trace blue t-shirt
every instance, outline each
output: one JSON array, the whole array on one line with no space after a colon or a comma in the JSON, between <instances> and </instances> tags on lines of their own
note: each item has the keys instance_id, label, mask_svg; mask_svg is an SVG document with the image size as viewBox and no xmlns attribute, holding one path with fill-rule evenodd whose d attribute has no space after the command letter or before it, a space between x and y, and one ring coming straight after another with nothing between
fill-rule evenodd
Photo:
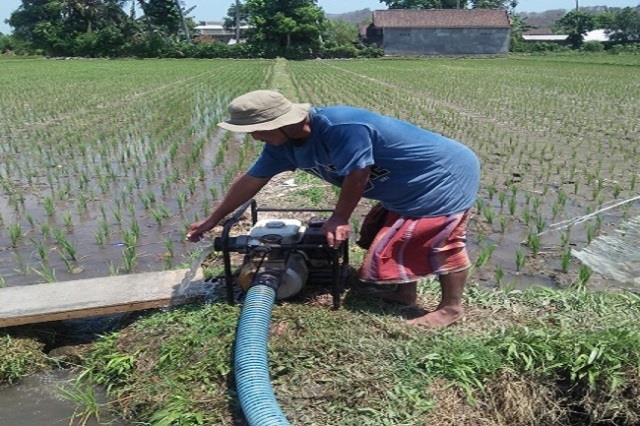
<instances>
[{"instance_id":1,"label":"blue t-shirt","mask_svg":"<svg viewBox=\"0 0 640 426\"><path fill-rule=\"evenodd\" d=\"M280 146L265 145L261 155L247 173L254 177L270 177L287 170L301 169L314 174L332 184L340 186L345 176L356 170L371 166L370 178L363 195L368 198L380 201L386 209L410 217L418 217L448 215L464 211L473 206L479 187L480 165L475 153L461 143L397 119L377 114L367 110L343 106L310 109L311 135L299 146L290 141Z\"/></svg>"}]
</instances>

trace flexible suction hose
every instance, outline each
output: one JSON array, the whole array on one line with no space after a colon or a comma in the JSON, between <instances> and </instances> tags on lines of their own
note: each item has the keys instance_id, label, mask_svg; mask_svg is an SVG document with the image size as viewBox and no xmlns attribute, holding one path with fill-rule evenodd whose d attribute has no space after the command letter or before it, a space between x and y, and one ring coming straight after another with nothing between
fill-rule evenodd
<instances>
[{"instance_id":1,"label":"flexible suction hose","mask_svg":"<svg viewBox=\"0 0 640 426\"><path fill-rule=\"evenodd\" d=\"M257 284L250 288L246 296L237 328L234 363L236 387L243 412L250 426L285 426L289 425L275 398L269 376L267 349L272 309L277 292L269 286Z\"/></svg>"}]
</instances>

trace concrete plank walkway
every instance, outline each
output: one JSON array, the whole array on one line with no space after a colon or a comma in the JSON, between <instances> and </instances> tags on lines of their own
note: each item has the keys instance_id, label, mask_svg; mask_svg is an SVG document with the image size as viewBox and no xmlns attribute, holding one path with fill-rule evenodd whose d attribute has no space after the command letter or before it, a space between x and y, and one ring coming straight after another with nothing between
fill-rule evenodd
<instances>
[{"instance_id":1,"label":"concrete plank walkway","mask_svg":"<svg viewBox=\"0 0 640 426\"><path fill-rule=\"evenodd\" d=\"M0 327L4 327L101 315L171 306L189 302L210 293L213 283L204 283L201 269L182 293L177 292L188 269L177 270L143 273L23 286L9 287L0 289Z\"/></svg>"}]
</instances>

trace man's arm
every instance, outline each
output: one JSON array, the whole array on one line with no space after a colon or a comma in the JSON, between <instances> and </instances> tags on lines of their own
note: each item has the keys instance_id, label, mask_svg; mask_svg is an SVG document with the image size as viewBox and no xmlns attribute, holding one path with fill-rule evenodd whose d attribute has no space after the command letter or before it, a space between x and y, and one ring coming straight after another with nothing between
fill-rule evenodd
<instances>
[{"instance_id":1,"label":"man's arm","mask_svg":"<svg viewBox=\"0 0 640 426\"><path fill-rule=\"evenodd\" d=\"M350 217L362 196L369 178L370 172L370 167L356 170L348 174L345 178L342 184L340 195L332 216L324 224L323 229L328 245L331 247L337 246L348 238L351 231L349 223Z\"/></svg>"},{"instance_id":2,"label":"man's arm","mask_svg":"<svg viewBox=\"0 0 640 426\"><path fill-rule=\"evenodd\" d=\"M195 242L199 241L203 234L216 226L223 218L249 200L253 197L269 182L270 178L258 178L245 174L233 182L222 201L214 210L209 217L199 222L193 223L190 227L187 233L187 237L190 241Z\"/></svg>"}]
</instances>

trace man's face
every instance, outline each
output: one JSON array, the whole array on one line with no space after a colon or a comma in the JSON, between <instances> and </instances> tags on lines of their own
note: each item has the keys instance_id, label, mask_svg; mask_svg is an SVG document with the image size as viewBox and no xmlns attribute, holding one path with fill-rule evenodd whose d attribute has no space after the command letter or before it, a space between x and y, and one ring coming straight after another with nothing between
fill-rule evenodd
<instances>
[{"instance_id":1,"label":"man's face","mask_svg":"<svg viewBox=\"0 0 640 426\"><path fill-rule=\"evenodd\" d=\"M285 144L289 139L285 133L280 129L274 129L276 130L260 131L251 132L252 137L256 140L261 141L269 145L277 146Z\"/></svg>"}]
</instances>

